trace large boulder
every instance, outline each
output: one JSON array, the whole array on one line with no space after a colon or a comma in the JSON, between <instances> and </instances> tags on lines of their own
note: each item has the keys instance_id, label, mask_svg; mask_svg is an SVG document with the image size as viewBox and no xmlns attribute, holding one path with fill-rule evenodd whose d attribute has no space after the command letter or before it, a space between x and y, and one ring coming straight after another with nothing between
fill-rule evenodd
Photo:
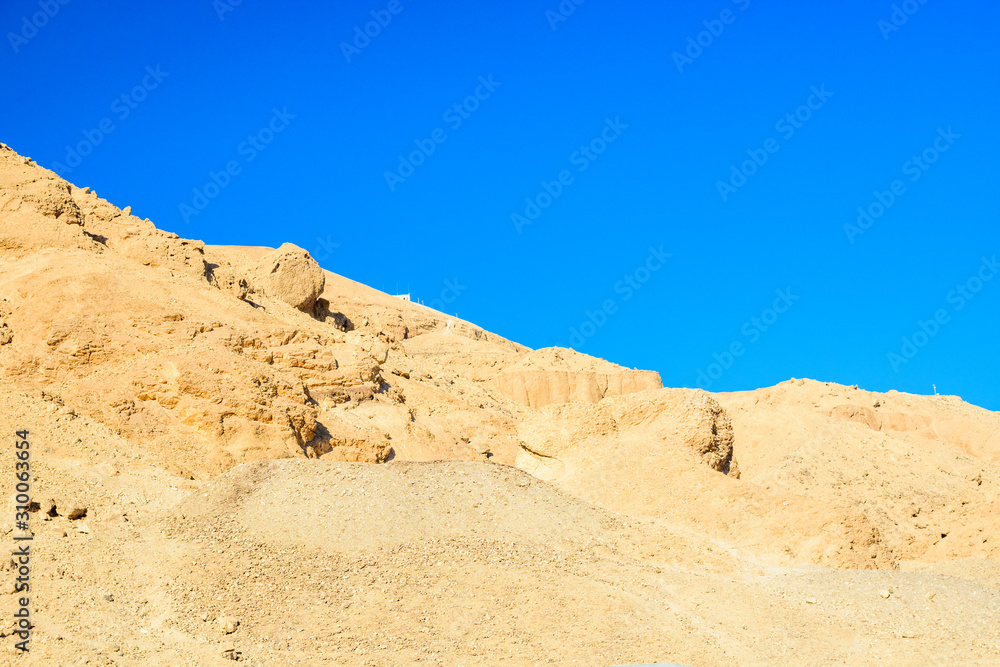
<instances>
[{"instance_id":1,"label":"large boulder","mask_svg":"<svg viewBox=\"0 0 1000 667\"><path fill-rule=\"evenodd\" d=\"M284 243L276 250L260 258L249 271L248 279L254 290L280 300L304 312L313 313L316 302L325 287L325 274L319 265L304 249L289 243Z\"/></svg>"}]
</instances>

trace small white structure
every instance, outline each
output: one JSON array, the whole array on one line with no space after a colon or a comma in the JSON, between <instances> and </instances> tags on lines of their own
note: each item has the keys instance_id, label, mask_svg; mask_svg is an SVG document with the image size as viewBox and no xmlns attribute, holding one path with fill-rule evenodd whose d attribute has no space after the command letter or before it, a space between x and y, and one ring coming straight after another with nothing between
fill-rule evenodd
<instances>
[{"instance_id":1,"label":"small white structure","mask_svg":"<svg viewBox=\"0 0 1000 667\"><path fill-rule=\"evenodd\" d=\"M394 295L395 297L405 301L413 301L411 300L411 296L408 292L408 294L402 294Z\"/></svg>"}]
</instances>

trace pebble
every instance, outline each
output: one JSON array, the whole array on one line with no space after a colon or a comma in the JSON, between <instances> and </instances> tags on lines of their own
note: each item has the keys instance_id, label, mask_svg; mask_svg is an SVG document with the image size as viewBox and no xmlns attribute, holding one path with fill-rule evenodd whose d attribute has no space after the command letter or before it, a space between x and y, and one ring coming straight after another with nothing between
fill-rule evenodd
<instances>
[{"instance_id":1,"label":"pebble","mask_svg":"<svg viewBox=\"0 0 1000 667\"><path fill-rule=\"evenodd\" d=\"M47 521L54 517L58 516L56 501L50 498L40 504L40 510L43 514L43 519Z\"/></svg>"},{"instance_id":2,"label":"pebble","mask_svg":"<svg viewBox=\"0 0 1000 667\"><path fill-rule=\"evenodd\" d=\"M880 596L884 599L888 599L891 595L891 591L886 589L879 591Z\"/></svg>"},{"instance_id":3,"label":"pebble","mask_svg":"<svg viewBox=\"0 0 1000 667\"><path fill-rule=\"evenodd\" d=\"M217 622L221 630L226 634L231 634L235 633L239 625L239 621L232 617L225 616L219 618Z\"/></svg>"}]
</instances>

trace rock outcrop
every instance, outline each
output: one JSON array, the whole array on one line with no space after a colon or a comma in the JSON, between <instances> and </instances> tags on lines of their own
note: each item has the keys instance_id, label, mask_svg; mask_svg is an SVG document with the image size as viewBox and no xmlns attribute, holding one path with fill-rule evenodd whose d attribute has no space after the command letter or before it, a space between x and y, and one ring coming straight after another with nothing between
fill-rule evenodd
<instances>
[{"instance_id":1,"label":"rock outcrop","mask_svg":"<svg viewBox=\"0 0 1000 667\"><path fill-rule=\"evenodd\" d=\"M551 405L537 411L522 421L519 431L526 452L545 459L595 461L610 455L624 455L645 461L644 466L654 470L663 468L664 460L691 459L696 456L713 471L728 472L732 463L733 449L733 432L729 420L721 406L705 392L698 390L661 389L610 398L597 402L579 402Z\"/></svg>"},{"instance_id":2,"label":"rock outcrop","mask_svg":"<svg viewBox=\"0 0 1000 667\"><path fill-rule=\"evenodd\" d=\"M622 395L663 387L658 372L632 370L567 349L557 348L545 348L528 354L487 380L485 384L523 405L538 408L553 404L576 402L594 403L606 397Z\"/></svg>"}]
</instances>

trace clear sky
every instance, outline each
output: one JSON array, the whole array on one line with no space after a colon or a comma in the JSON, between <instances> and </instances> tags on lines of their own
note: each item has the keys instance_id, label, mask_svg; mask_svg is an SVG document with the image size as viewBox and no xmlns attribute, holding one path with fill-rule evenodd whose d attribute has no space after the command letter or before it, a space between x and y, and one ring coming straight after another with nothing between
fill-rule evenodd
<instances>
[{"instance_id":1,"label":"clear sky","mask_svg":"<svg viewBox=\"0 0 1000 667\"><path fill-rule=\"evenodd\" d=\"M64 0L9 0L0 6L2 93L0 140L164 229L217 244L277 245L287 240L311 251L325 268L386 291L400 291L531 347L563 345L628 366L658 370L667 386L700 386L716 391L758 388L796 377L927 394L936 390L1000 411L1000 277L998 101L1000 5L982 0L816 3L752 0L667 2L542 0L500 3L357 0L329 3L210 0L140 3Z\"/></svg>"}]
</instances>

